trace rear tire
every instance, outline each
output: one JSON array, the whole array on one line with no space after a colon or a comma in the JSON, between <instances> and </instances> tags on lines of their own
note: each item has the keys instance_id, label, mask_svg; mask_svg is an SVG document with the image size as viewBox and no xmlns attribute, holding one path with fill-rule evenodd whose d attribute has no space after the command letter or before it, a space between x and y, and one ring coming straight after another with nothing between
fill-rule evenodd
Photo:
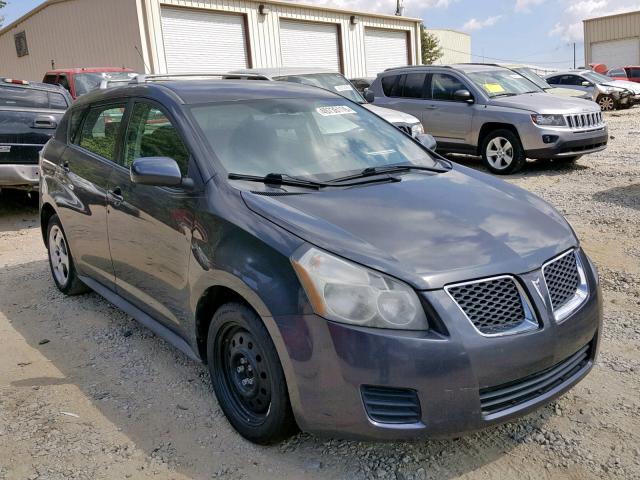
<instances>
[{"instance_id":1,"label":"rear tire","mask_svg":"<svg viewBox=\"0 0 640 480\"><path fill-rule=\"evenodd\" d=\"M55 283L58 289L66 295L72 296L88 292L90 289L79 279L73 258L63 228L59 219L58 215L55 214L50 217L47 227L47 246L50 269Z\"/></svg>"},{"instance_id":2,"label":"rear tire","mask_svg":"<svg viewBox=\"0 0 640 480\"><path fill-rule=\"evenodd\" d=\"M500 129L491 132L485 137L482 143L481 150L482 157L486 166L492 173L502 175L511 174L520 171L526 163L526 157L520 139L512 130Z\"/></svg>"},{"instance_id":3,"label":"rear tire","mask_svg":"<svg viewBox=\"0 0 640 480\"><path fill-rule=\"evenodd\" d=\"M214 390L221 408L232 426L249 441L260 444L270 444L288 437L296 431L296 426L291 409L286 382L276 349L266 328L257 314L241 303L228 303L219 308L214 315L208 332L207 345L207 354L208 366Z\"/></svg>"}]
</instances>

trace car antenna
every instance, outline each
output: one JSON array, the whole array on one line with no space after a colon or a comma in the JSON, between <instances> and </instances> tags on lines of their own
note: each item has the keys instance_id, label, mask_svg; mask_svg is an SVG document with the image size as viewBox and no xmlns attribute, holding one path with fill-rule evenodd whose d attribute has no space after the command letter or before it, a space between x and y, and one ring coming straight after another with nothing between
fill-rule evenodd
<instances>
[{"instance_id":1,"label":"car antenna","mask_svg":"<svg viewBox=\"0 0 640 480\"><path fill-rule=\"evenodd\" d=\"M140 57L144 65L145 69L145 71L150 71L150 70L144 59L144 58L137 46L138 45L134 45L134 48Z\"/></svg>"}]
</instances>

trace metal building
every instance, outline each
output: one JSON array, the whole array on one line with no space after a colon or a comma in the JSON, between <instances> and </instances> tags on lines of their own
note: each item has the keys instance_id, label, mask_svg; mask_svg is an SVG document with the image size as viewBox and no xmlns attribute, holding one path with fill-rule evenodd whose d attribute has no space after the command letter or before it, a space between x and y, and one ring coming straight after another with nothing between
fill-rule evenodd
<instances>
[{"instance_id":1,"label":"metal building","mask_svg":"<svg viewBox=\"0 0 640 480\"><path fill-rule=\"evenodd\" d=\"M56 68L92 66L124 66L149 73L177 73L225 71L239 68L292 66L325 68L341 71L348 77L371 76L389 67L420 63L420 19L335 9L280 0L269 1L243 0L49 0L0 31L0 75L37 80L54 64Z\"/></svg>"},{"instance_id":2,"label":"metal building","mask_svg":"<svg viewBox=\"0 0 640 480\"><path fill-rule=\"evenodd\" d=\"M443 52L443 56L435 63L445 65L459 63L467 63L471 62L471 36L466 33L449 29L429 29L426 31L435 36L438 40Z\"/></svg>"},{"instance_id":3,"label":"metal building","mask_svg":"<svg viewBox=\"0 0 640 480\"><path fill-rule=\"evenodd\" d=\"M585 64L598 63L606 64L610 68L631 65L636 66L640 65L640 11L631 12L583 20L584 32Z\"/></svg>"}]
</instances>

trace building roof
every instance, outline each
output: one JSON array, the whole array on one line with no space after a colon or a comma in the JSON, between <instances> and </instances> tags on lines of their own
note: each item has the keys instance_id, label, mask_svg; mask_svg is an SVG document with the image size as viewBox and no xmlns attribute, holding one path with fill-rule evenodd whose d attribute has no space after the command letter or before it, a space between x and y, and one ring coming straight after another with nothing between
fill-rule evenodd
<instances>
[{"instance_id":1,"label":"building roof","mask_svg":"<svg viewBox=\"0 0 640 480\"><path fill-rule=\"evenodd\" d=\"M391 19L421 23L423 19L371 12L367 12L355 10L350 10L331 7L324 7L320 5L314 5L285 0L268 0L269 5L279 5L283 6L333 12L345 14L350 14L378 18ZM82 1L80 0L47 0L22 16L0 29L0 36L48 7L52 5L69 1ZM258 4L263 3L263 0L247 0Z\"/></svg>"},{"instance_id":2,"label":"building roof","mask_svg":"<svg viewBox=\"0 0 640 480\"><path fill-rule=\"evenodd\" d=\"M425 29L429 32L449 32L453 33L470 37L471 35L470 33L448 28L427 28Z\"/></svg>"},{"instance_id":3,"label":"building roof","mask_svg":"<svg viewBox=\"0 0 640 480\"><path fill-rule=\"evenodd\" d=\"M637 11L632 11L624 12L613 14L596 17L588 18L589 19L584 19L583 22L588 22L593 21L610 18L617 17L621 16L634 15L640 14L640 10L635 10Z\"/></svg>"}]
</instances>

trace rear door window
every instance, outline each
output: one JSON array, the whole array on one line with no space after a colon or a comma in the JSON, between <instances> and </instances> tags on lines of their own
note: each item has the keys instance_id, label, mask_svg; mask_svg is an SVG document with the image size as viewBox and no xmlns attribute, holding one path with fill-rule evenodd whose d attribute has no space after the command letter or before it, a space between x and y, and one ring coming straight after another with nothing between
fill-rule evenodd
<instances>
[{"instance_id":1,"label":"rear door window","mask_svg":"<svg viewBox=\"0 0 640 480\"><path fill-rule=\"evenodd\" d=\"M402 96L406 98L423 98L424 96L425 90L424 86L426 77L426 73L412 73L407 75L404 83L403 92Z\"/></svg>"},{"instance_id":2,"label":"rear door window","mask_svg":"<svg viewBox=\"0 0 640 480\"><path fill-rule=\"evenodd\" d=\"M633 68L629 69L629 77L634 78L640 78L640 68Z\"/></svg>"},{"instance_id":3,"label":"rear door window","mask_svg":"<svg viewBox=\"0 0 640 480\"><path fill-rule=\"evenodd\" d=\"M382 78L381 82L384 94L388 97L397 97L401 96L402 89L404 81L406 75L393 75L391 76L387 76Z\"/></svg>"},{"instance_id":4,"label":"rear door window","mask_svg":"<svg viewBox=\"0 0 640 480\"><path fill-rule=\"evenodd\" d=\"M79 145L83 148L104 158L111 161L115 161L117 150L117 142L119 137L119 133L125 110L125 104L118 104L116 105L103 106L91 108L87 114L83 124L79 141Z\"/></svg>"},{"instance_id":5,"label":"rear door window","mask_svg":"<svg viewBox=\"0 0 640 480\"><path fill-rule=\"evenodd\" d=\"M49 108L49 98L47 92L39 90L35 90L27 88L0 86L0 106L11 107L39 108L44 109Z\"/></svg>"},{"instance_id":6,"label":"rear door window","mask_svg":"<svg viewBox=\"0 0 640 480\"><path fill-rule=\"evenodd\" d=\"M66 110L69 106L65 97L65 96L59 93L49 93L50 108L55 109Z\"/></svg>"}]
</instances>

